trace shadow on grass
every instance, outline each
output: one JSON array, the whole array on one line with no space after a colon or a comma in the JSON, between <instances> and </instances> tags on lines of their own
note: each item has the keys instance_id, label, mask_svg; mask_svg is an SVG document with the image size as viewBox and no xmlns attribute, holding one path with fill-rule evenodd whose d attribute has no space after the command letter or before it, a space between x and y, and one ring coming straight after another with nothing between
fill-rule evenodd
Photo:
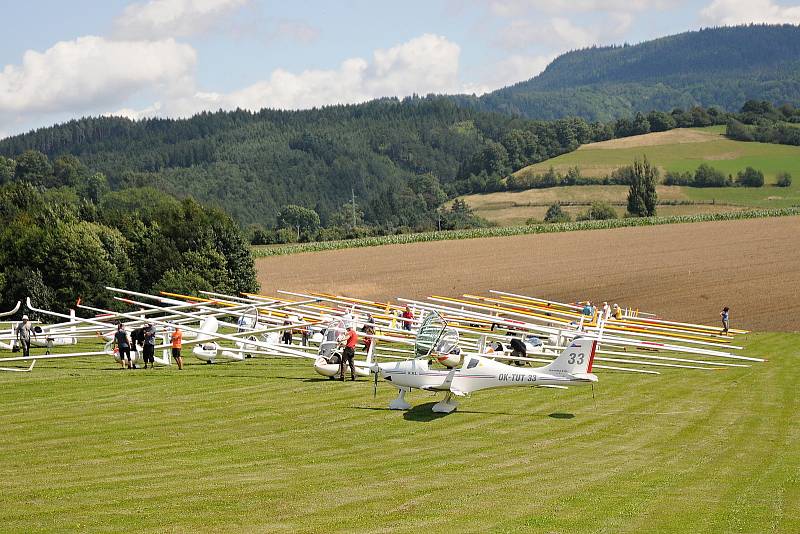
<instances>
[{"instance_id":1,"label":"shadow on grass","mask_svg":"<svg viewBox=\"0 0 800 534\"><path fill-rule=\"evenodd\" d=\"M403 417L406 420L420 422L428 422L442 418L451 414L447 413L441 413L433 412L432 407L437 403L433 402L426 403L414 406L410 409L404 412Z\"/></svg>"},{"instance_id":2,"label":"shadow on grass","mask_svg":"<svg viewBox=\"0 0 800 534\"><path fill-rule=\"evenodd\" d=\"M464 410L460 408L451 413L486 415L501 415L508 416L538 418L547 417L555 419L571 419L576 416L571 413L554 412L549 414L530 412L519 413L507 412ZM407 420L426 422L441 418L450 414L433 412L432 408L435 402L429 402L415 406L404 412L403 417ZM353 406L354 409L374 411L395 411L385 407Z\"/></svg>"},{"instance_id":3,"label":"shadow on grass","mask_svg":"<svg viewBox=\"0 0 800 534\"><path fill-rule=\"evenodd\" d=\"M444 417L451 414L433 412L432 408L435 402L426 403L414 406L411 409L402 411L403 415L403 419L420 422L427 422ZM373 411L400 411L402 410L392 410L387 407L354 406L355 409Z\"/></svg>"},{"instance_id":4,"label":"shadow on grass","mask_svg":"<svg viewBox=\"0 0 800 534\"><path fill-rule=\"evenodd\" d=\"M337 381L328 378L318 377L299 377L277 376L272 377L260 377L266 379L270 379L293 380L305 382L307 383L312 382L335 382Z\"/></svg>"}]
</instances>

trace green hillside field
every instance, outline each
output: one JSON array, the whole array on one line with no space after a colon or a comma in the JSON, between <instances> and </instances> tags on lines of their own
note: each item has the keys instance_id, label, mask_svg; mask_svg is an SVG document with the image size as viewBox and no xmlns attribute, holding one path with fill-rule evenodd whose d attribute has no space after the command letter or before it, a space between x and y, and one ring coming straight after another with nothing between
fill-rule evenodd
<instances>
[{"instance_id":1,"label":"green hillside field","mask_svg":"<svg viewBox=\"0 0 800 534\"><path fill-rule=\"evenodd\" d=\"M124 371L105 358L40 363L31 374L0 373L0 532L70 531L189 532L207 531L368 532L795 532L800 530L800 400L798 396L800 337L796 334L751 334L744 338L745 354L767 356L771 361L749 368L724 371L666 371L660 376L602 373L593 402L591 389L506 389L480 392L462 402L459 411L442 417L429 411L436 398L428 393L413 392L411 412L396 412L385 409L394 392L382 382L374 399L371 381L336 383L315 375L309 362L258 359L240 363L205 365L190 359L183 372L173 368Z\"/></svg>"},{"instance_id":2,"label":"green hillside field","mask_svg":"<svg viewBox=\"0 0 800 534\"><path fill-rule=\"evenodd\" d=\"M677 215L735 210L747 207L787 207L800 205L800 147L729 140L723 136L724 126L704 128L680 129L584 145L577 150L522 169L515 174L521 175L545 173L551 167L564 174L571 167L577 166L585 177L607 177L614 169L630 164L635 158L645 156L660 169L662 176L667 171L693 171L704 162L727 174L734 175L749 165L765 173L765 186L760 188L729 187L725 188L698 188L675 186L659 186L660 200L711 203L691 206L659 206L659 215ZM515 192L469 195L462 198L481 216L501 224L518 224L531 217L541 219L544 215L547 205L557 200L589 204L594 200L601 200L617 204L619 215L624 214L627 186L593 186L573 186ZM775 187L776 175L783 171L789 172L793 177L793 184L787 188ZM574 215L586 208L573 206L566 209Z\"/></svg>"}]
</instances>

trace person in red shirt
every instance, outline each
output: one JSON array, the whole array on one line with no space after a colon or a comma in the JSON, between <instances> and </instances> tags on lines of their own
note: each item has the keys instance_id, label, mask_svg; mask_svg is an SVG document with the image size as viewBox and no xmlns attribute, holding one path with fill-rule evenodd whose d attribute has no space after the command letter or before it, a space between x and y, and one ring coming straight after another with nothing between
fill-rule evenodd
<instances>
[{"instance_id":1,"label":"person in red shirt","mask_svg":"<svg viewBox=\"0 0 800 534\"><path fill-rule=\"evenodd\" d=\"M409 332L412 328L412 322L414 318L414 314L413 313L408 305L406 305L405 309L401 315L404 320L403 323L403 328Z\"/></svg>"},{"instance_id":2,"label":"person in red shirt","mask_svg":"<svg viewBox=\"0 0 800 534\"><path fill-rule=\"evenodd\" d=\"M345 345L340 364L340 380L344 382L345 366L348 361L351 373L351 380L355 381L355 376L354 355L355 347L358 342L358 336L355 330L351 324L348 324L346 328L346 333L343 341Z\"/></svg>"}]
</instances>

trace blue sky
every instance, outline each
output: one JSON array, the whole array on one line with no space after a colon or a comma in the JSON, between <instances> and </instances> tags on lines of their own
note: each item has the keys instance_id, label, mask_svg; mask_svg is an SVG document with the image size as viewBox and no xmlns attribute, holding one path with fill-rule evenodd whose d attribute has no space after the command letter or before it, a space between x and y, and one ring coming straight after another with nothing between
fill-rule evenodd
<instances>
[{"instance_id":1,"label":"blue sky","mask_svg":"<svg viewBox=\"0 0 800 534\"><path fill-rule=\"evenodd\" d=\"M268 0L29 0L25 2L9 1L3 8L5 24L0 39L0 137L87 115L114 114L138 118L153 116L185 117L205 109L303 108L345 102L358 102L382 96L404 96L414 93L482 93L535 76L558 54L583 46L635 42L707 26L759 22L800 24L800 3L781 0L413 0L399 2L357 0L280 2Z\"/></svg>"}]
</instances>

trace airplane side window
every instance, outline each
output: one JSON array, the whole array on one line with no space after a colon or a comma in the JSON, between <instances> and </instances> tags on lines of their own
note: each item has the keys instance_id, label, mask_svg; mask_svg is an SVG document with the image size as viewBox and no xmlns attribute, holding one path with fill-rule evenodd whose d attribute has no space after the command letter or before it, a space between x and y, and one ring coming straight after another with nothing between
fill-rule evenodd
<instances>
[{"instance_id":1,"label":"airplane side window","mask_svg":"<svg viewBox=\"0 0 800 534\"><path fill-rule=\"evenodd\" d=\"M477 359L471 359L467 366L467 369L471 369L477 366L479 362Z\"/></svg>"}]
</instances>

